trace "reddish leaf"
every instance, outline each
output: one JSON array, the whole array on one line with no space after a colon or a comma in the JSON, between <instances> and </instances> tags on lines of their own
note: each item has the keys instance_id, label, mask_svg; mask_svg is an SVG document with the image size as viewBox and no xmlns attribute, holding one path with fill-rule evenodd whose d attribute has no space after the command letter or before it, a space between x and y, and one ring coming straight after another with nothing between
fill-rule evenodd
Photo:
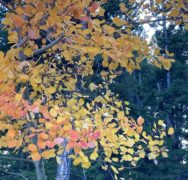
<instances>
[{"instance_id":1,"label":"reddish leaf","mask_svg":"<svg viewBox=\"0 0 188 180\"><path fill-rule=\"evenodd\" d=\"M35 40L39 38L38 33L36 30L30 29L29 28L28 35L30 39Z\"/></svg>"},{"instance_id":2,"label":"reddish leaf","mask_svg":"<svg viewBox=\"0 0 188 180\"><path fill-rule=\"evenodd\" d=\"M90 148L94 148L95 146L96 145L92 142L90 142L86 145Z\"/></svg>"},{"instance_id":3,"label":"reddish leaf","mask_svg":"<svg viewBox=\"0 0 188 180\"><path fill-rule=\"evenodd\" d=\"M77 141L79 137L78 133L75 131L71 131L71 134L70 135L72 140Z\"/></svg>"},{"instance_id":4,"label":"reddish leaf","mask_svg":"<svg viewBox=\"0 0 188 180\"><path fill-rule=\"evenodd\" d=\"M47 139L46 144L49 148L53 148L55 146L54 142L53 142L49 140L48 141Z\"/></svg>"},{"instance_id":5,"label":"reddish leaf","mask_svg":"<svg viewBox=\"0 0 188 180\"><path fill-rule=\"evenodd\" d=\"M25 23L24 19L20 16L16 15L14 17L13 15L13 19L12 17L14 24L14 26L19 28L20 27Z\"/></svg>"},{"instance_id":6,"label":"reddish leaf","mask_svg":"<svg viewBox=\"0 0 188 180\"><path fill-rule=\"evenodd\" d=\"M88 10L91 12L89 13L93 13L99 8L99 4L97 2L93 2L91 5L91 6L88 7Z\"/></svg>"},{"instance_id":7,"label":"reddish leaf","mask_svg":"<svg viewBox=\"0 0 188 180\"><path fill-rule=\"evenodd\" d=\"M64 141L64 139L59 137L57 138L55 138L54 143L58 145L62 144Z\"/></svg>"}]
</instances>

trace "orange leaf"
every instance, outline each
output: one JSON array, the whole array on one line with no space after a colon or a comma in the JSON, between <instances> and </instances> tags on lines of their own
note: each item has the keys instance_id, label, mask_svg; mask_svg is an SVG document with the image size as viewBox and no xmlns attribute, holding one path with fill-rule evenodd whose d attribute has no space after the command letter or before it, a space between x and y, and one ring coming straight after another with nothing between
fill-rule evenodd
<instances>
[{"instance_id":1,"label":"orange leaf","mask_svg":"<svg viewBox=\"0 0 188 180\"><path fill-rule=\"evenodd\" d=\"M139 132L139 134L142 133L143 127L144 126L138 126L136 130L138 134Z\"/></svg>"},{"instance_id":2,"label":"orange leaf","mask_svg":"<svg viewBox=\"0 0 188 180\"><path fill-rule=\"evenodd\" d=\"M13 139L15 137L16 133L16 131L12 129L9 129L7 133L7 137L11 139Z\"/></svg>"},{"instance_id":3,"label":"orange leaf","mask_svg":"<svg viewBox=\"0 0 188 180\"><path fill-rule=\"evenodd\" d=\"M46 145L45 141L40 140L37 142L37 146L41 149L45 149Z\"/></svg>"},{"instance_id":4,"label":"orange leaf","mask_svg":"<svg viewBox=\"0 0 188 180\"><path fill-rule=\"evenodd\" d=\"M54 142L53 142L49 140L48 141L47 139L46 144L49 148L53 148L55 146Z\"/></svg>"},{"instance_id":5,"label":"orange leaf","mask_svg":"<svg viewBox=\"0 0 188 180\"><path fill-rule=\"evenodd\" d=\"M7 145L9 148L13 148L17 146L18 142L17 140L8 140Z\"/></svg>"},{"instance_id":6,"label":"orange leaf","mask_svg":"<svg viewBox=\"0 0 188 180\"><path fill-rule=\"evenodd\" d=\"M140 126L144 123L144 119L140 116L139 117L137 120L138 125Z\"/></svg>"},{"instance_id":7,"label":"orange leaf","mask_svg":"<svg viewBox=\"0 0 188 180\"><path fill-rule=\"evenodd\" d=\"M28 149L28 150L32 152L36 152L37 150L37 146L34 144L29 144Z\"/></svg>"},{"instance_id":8,"label":"orange leaf","mask_svg":"<svg viewBox=\"0 0 188 180\"><path fill-rule=\"evenodd\" d=\"M42 132L38 135L39 139L45 140L48 139L48 135L43 132Z\"/></svg>"},{"instance_id":9,"label":"orange leaf","mask_svg":"<svg viewBox=\"0 0 188 180\"><path fill-rule=\"evenodd\" d=\"M12 17L14 24L14 26L17 27L21 27L24 23L25 22L23 18L21 16L15 15L14 17L13 15L13 19Z\"/></svg>"},{"instance_id":10,"label":"orange leaf","mask_svg":"<svg viewBox=\"0 0 188 180\"><path fill-rule=\"evenodd\" d=\"M98 7L99 9L99 4L97 2L93 2L91 6L88 7L88 11L89 9L90 13L94 13L97 9Z\"/></svg>"},{"instance_id":11,"label":"orange leaf","mask_svg":"<svg viewBox=\"0 0 188 180\"><path fill-rule=\"evenodd\" d=\"M32 160L37 161L41 159L41 155L37 152L35 152L31 154L31 156Z\"/></svg>"}]
</instances>

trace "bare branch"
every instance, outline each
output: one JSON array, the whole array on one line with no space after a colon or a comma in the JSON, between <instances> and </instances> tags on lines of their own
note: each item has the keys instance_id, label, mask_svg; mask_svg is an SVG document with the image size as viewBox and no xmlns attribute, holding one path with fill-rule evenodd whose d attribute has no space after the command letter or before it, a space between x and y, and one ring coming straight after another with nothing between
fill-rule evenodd
<instances>
[{"instance_id":1,"label":"bare branch","mask_svg":"<svg viewBox=\"0 0 188 180\"><path fill-rule=\"evenodd\" d=\"M136 16L139 10L142 6L146 0L142 0L139 5L135 12L134 12L133 16Z\"/></svg>"},{"instance_id":2,"label":"bare branch","mask_svg":"<svg viewBox=\"0 0 188 180\"><path fill-rule=\"evenodd\" d=\"M0 4L4 7L11 12L14 12L14 10L9 7L7 3L6 3L1 0L0 0Z\"/></svg>"},{"instance_id":3,"label":"bare branch","mask_svg":"<svg viewBox=\"0 0 188 180\"><path fill-rule=\"evenodd\" d=\"M64 33L62 33L57 39L53 41L49 44L46 46L34 51L33 56L41 54L51 48L59 42L61 41L64 36Z\"/></svg>"},{"instance_id":4,"label":"bare branch","mask_svg":"<svg viewBox=\"0 0 188 180\"><path fill-rule=\"evenodd\" d=\"M0 159L5 159L12 160L25 161L33 163L33 161L31 160L19 158L16 158L4 156L0 156Z\"/></svg>"},{"instance_id":5,"label":"bare branch","mask_svg":"<svg viewBox=\"0 0 188 180\"><path fill-rule=\"evenodd\" d=\"M24 180L28 180L28 178L27 178L23 175L20 173L10 172L5 170L1 168L0 167L0 171L1 169L4 173L18 176L22 177Z\"/></svg>"},{"instance_id":6,"label":"bare branch","mask_svg":"<svg viewBox=\"0 0 188 180\"><path fill-rule=\"evenodd\" d=\"M165 21L176 21L182 19L182 17L179 17L175 18L169 18L163 19L163 18L152 20L140 21L134 22L139 25L140 24L144 24L156 22L167 20Z\"/></svg>"}]
</instances>

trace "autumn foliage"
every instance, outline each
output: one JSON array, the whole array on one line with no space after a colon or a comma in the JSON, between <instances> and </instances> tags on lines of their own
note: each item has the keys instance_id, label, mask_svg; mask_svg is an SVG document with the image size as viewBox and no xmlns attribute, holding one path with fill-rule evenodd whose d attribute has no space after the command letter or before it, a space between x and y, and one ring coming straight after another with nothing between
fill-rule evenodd
<instances>
[{"instance_id":1,"label":"autumn foliage","mask_svg":"<svg viewBox=\"0 0 188 180\"><path fill-rule=\"evenodd\" d=\"M95 160L102 162L104 171L110 168L117 174L128 164L135 166L141 158L155 159L159 156L167 157L167 150L164 144L164 140L167 135L173 134L173 129L166 130L162 120L154 124L150 133L146 133L144 129L144 120L141 116L135 120L129 116L129 103L121 101L118 96L109 90L109 83L124 70L131 72L136 69L140 69L140 63L145 59L151 64L169 70L172 61L171 54L167 52L169 56L165 58L161 55L159 49L152 49L147 42L131 31L135 24L144 23L143 19L134 23L129 19L122 19L115 16L110 23L104 19L105 10L103 6L108 0L95 1L87 0L34 0L17 1L11 4L7 4L8 11L3 22L4 27L8 32L8 40L11 47L7 53L0 52L0 148L8 148L21 149L29 154L29 158L35 161L42 159L56 158L58 163L60 163L59 155L64 151L69 151L74 165L80 165L84 168L89 168ZM180 0L175 3L176 8L166 15L178 23L184 23L186 16L183 2ZM102 69L98 73L102 81L98 84L92 82L88 84L87 77L97 73L93 67L97 56L100 56ZM131 14L125 4L121 3L119 7L124 14ZM95 96L88 96L86 92L94 92ZM133 6L136 2L130 1L128 6ZM157 5L151 10L156 11ZM66 146L61 145L66 141ZM164 2L159 0L158 4Z\"/></svg>"}]
</instances>

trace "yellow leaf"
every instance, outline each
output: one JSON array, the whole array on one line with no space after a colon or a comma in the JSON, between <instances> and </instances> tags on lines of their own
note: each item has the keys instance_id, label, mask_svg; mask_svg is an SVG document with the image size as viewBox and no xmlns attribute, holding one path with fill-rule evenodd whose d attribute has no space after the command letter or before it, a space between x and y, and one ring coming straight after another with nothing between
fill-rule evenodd
<instances>
[{"instance_id":1,"label":"yellow leaf","mask_svg":"<svg viewBox=\"0 0 188 180\"><path fill-rule=\"evenodd\" d=\"M80 157L78 157L74 159L73 164L73 165L77 166L78 165L82 162L82 158Z\"/></svg>"},{"instance_id":2,"label":"yellow leaf","mask_svg":"<svg viewBox=\"0 0 188 180\"><path fill-rule=\"evenodd\" d=\"M163 120L159 120L158 123L158 125L163 126L164 123Z\"/></svg>"},{"instance_id":3,"label":"yellow leaf","mask_svg":"<svg viewBox=\"0 0 188 180\"><path fill-rule=\"evenodd\" d=\"M164 158L167 158L168 156L167 152L164 152L163 150L162 155Z\"/></svg>"},{"instance_id":4,"label":"yellow leaf","mask_svg":"<svg viewBox=\"0 0 188 180\"><path fill-rule=\"evenodd\" d=\"M89 162L84 162L83 164L82 162L82 167L86 169L88 169L91 165L91 163Z\"/></svg>"},{"instance_id":5,"label":"yellow leaf","mask_svg":"<svg viewBox=\"0 0 188 180\"><path fill-rule=\"evenodd\" d=\"M57 154L60 155L63 153L64 149L61 149L57 151Z\"/></svg>"},{"instance_id":6,"label":"yellow leaf","mask_svg":"<svg viewBox=\"0 0 188 180\"><path fill-rule=\"evenodd\" d=\"M111 62L109 65L109 69L112 70L114 70L118 68L119 64L115 62Z\"/></svg>"},{"instance_id":7,"label":"yellow leaf","mask_svg":"<svg viewBox=\"0 0 188 180\"><path fill-rule=\"evenodd\" d=\"M101 49L98 47L91 47L93 46L89 47L91 46L85 46L87 47L82 47L83 52L88 53L100 53Z\"/></svg>"},{"instance_id":8,"label":"yellow leaf","mask_svg":"<svg viewBox=\"0 0 188 180\"><path fill-rule=\"evenodd\" d=\"M106 171L108 169L108 165L104 165L106 166L102 166L102 169Z\"/></svg>"},{"instance_id":9,"label":"yellow leaf","mask_svg":"<svg viewBox=\"0 0 188 180\"><path fill-rule=\"evenodd\" d=\"M103 67L108 67L109 64L107 59L103 60L102 63Z\"/></svg>"},{"instance_id":10,"label":"yellow leaf","mask_svg":"<svg viewBox=\"0 0 188 180\"><path fill-rule=\"evenodd\" d=\"M90 83L89 88L91 91L94 91L97 87L98 86L93 83Z\"/></svg>"},{"instance_id":11,"label":"yellow leaf","mask_svg":"<svg viewBox=\"0 0 188 180\"><path fill-rule=\"evenodd\" d=\"M124 3L120 3L119 5L120 9L122 12L126 12L127 10L127 8L126 8Z\"/></svg>"},{"instance_id":12,"label":"yellow leaf","mask_svg":"<svg viewBox=\"0 0 188 180\"><path fill-rule=\"evenodd\" d=\"M84 99L82 98L80 99L79 100L79 106L82 106L84 103Z\"/></svg>"},{"instance_id":13,"label":"yellow leaf","mask_svg":"<svg viewBox=\"0 0 188 180\"><path fill-rule=\"evenodd\" d=\"M145 152L144 151L140 151L139 154L140 159L141 158L145 158Z\"/></svg>"},{"instance_id":14,"label":"yellow leaf","mask_svg":"<svg viewBox=\"0 0 188 180\"><path fill-rule=\"evenodd\" d=\"M125 101L125 105L127 105L128 107L129 103L128 101L127 101Z\"/></svg>"},{"instance_id":15,"label":"yellow leaf","mask_svg":"<svg viewBox=\"0 0 188 180\"><path fill-rule=\"evenodd\" d=\"M171 128L169 128L168 133L170 135L174 134L174 130L171 126Z\"/></svg>"},{"instance_id":16,"label":"yellow leaf","mask_svg":"<svg viewBox=\"0 0 188 180\"><path fill-rule=\"evenodd\" d=\"M118 158L112 158L112 161L117 162L118 162Z\"/></svg>"},{"instance_id":17,"label":"yellow leaf","mask_svg":"<svg viewBox=\"0 0 188 180\"><path fill-rule=\"evenodd\" d=\"M158 58L162 65L163 65L164 69L169 70L171 66L171 63L176 61L173 59L163 58L165 57L159 56Z\"/></svg>"},{"instance_id":18,"label":"yellow leaf","mask_svg":"<svg viewBox=\"0 0 188 180\"><path fill-rule=\"evenodd\" d=\"M152 152L148 154L148 159L151 160L156 159L156 157L157 157L155 153Z\"/></svg>"},{"instance_id":19,"label":"yellow leaf","mask_svg":"<svg viewBox=\"0 0 188 180\"><path fill-rule=\"evenodd\" d=\"M87 156L83 156L83 158L82 156L83 162L88 162L89 160Z\"/></svg>"},{"instance_id":20,"label":"yellow leaf","mask_svg":"<svg viewBox=\"0 0 188 180\"><path fill-rule=\"evenodd\" d=\"M4 52L0 51L0 59L1 61L4 57Z\"/></svg>"},{"instance_id":21,"label":"yellow leaf","mask_svg":"<svg viewBox=\"0 0 188 180\"><path fill-rule=\"evenodd\" d=\"M113 19L113 23L114 23L118 26L122 26L126 23L125 22L117 17L114 17Z\"/></svg>"},{"instance_id":22,"label":"yellow leaf","mask_svg":"<svg viewBox=\"0 0 188 180\"><path fill-rule=\"evenodd\" d=\"M19 80L22 80L20 81L25 82L29 80L29 76L24 74L22 74L19 76Z\"/></svg>"},{"instance_id":23,"label":"yellow leaf","mask_svg":"<svg viewBox=\"0 0 188 180\"><path fill-rule=\"evenodd\" d=\"M18 101L20 101L22 98L22 94L16 94L15 96L15 100Z\"/></svg>"},{"instance_id":24,"label":"yellow leaf","mask_svg":"<svg viewBox=\"0 0 188 180\"><path fill-rule=\"evenodd\" d=\"M51 86L51 87L45 89L45 92L48 94L52 94L56 92L56 88Z\"/></svg>"},{"instance_id":25,"label":"yellow leaf","mask_svg":"<svg viewBox=\"0 0 188 180\"><path fill-rule=\"evenodd\" d=\"M49 112L51 116L56 117L57 117L57 111L53 108L49 110L51 111Z\"/></svg>"},{"instance_id":26,"label":"yellow leaf","mask_svg":"<svg viewBox=\"0 0 188 180\"><path fill-rule=\"evenodd\" d=\"M126 161L132 161L133 159L131 155L123 155L122 159Z\"/></svg>"},{"instance_id":27,"label":"yellow leaf","mask_svg":"<svg viewBox=\"0 0 188 180\"><path fill-rule=\"evenodd\" d=\"M114 173L119 174L118 170L112 165L110 166Z\"/></svg>"},{"instance_id":28,"label":"yellow leaf","mask_svg":"<svg viewBox=\"0 0 188 180\"><path fill-rule=\"evenodd\" d=\"M53 124L49 122L47 122L45 123L46 129L51 129L49 128L53 127Z\"/></svg>"},{"instance_id":29,"label":"yellow leaf","mask_svg":"<svg viewBox=\"0 0 188 180\"><path fill-rule=\"evenodd\" d=\"M56 156L55 153L55 149L50 149L52 150L47 150L42 152L42 154L41 154L43 158L48 159Z\"/></svg>"},{"instance_id":30,"label":"yellow leaf","mask_svg":"<svg viewBox=\"0 0 188 180\"><path fill-rule=\"evenodd\" d=\"M99 12L99 16L104 16L105 10L106 9L100 8Z\"/></svg>"},{"instance_id":31,"label":"yellow leaf","mask_svg":"<svg viewBox=\"0 0 188 180\"><path fill-rule=\"evenodd\" d=\"M33 50L30 48L25 48L24 51L23 51L26 56L32 56L33 54Z\"/></svg>"},{"instance_id":32,"label":"yellow leaf","mask_svg":"<svg viewBox=\"0 0 188 180\"><path fill-rule=\"evenodd\" d=\"M121 112L118 112L117 117L118 119L123 120L125 116L124 112L123 111L119 111Z\"/></svg>"},{"instance_id":33,"label":"yellow leaf","mask_svg":"<svg viewBox=\"0 0 188 180\"><path fill-rule=\"evenodd\" d=\"M14 43L16 43L18 40L18 36L17 32L13 31L15 32L11 32L8 37L9 42Z\"/></svg>"},{"instance_id":34,"label":"yellow leaf","mask_svg":"<svg viewBox=\"0 0 188 180\"><path fill-rule=\"evenodd\" d=\"M67 90L72 91L76 90L75 89L75 87L77 80L78 79L76 79L70 78L72 79L68 79L70 80L66 82L65 80L64 83L64 84L67 88Z\"/></svg>"},{"instance_id":35,"label":"yellow leaf","mask_svg":"<svg viewBox=\"0 0 188 180\"><path fill-rule=\"evenodd\" d=\"M61 160L59 156L56 156L56 160L57 164L61 164Z\"/></svg>"},{"instance_id":36,"label":"yellow leaf","mask_svg":"<svg viewBox=\"0 0 188 180\"><path fill-rule=\"evenodd\" d=\"M91 161L92 160L96 160L98 158L98 154L95 150L90 156Z\"/></svg>"}]
</instances>

